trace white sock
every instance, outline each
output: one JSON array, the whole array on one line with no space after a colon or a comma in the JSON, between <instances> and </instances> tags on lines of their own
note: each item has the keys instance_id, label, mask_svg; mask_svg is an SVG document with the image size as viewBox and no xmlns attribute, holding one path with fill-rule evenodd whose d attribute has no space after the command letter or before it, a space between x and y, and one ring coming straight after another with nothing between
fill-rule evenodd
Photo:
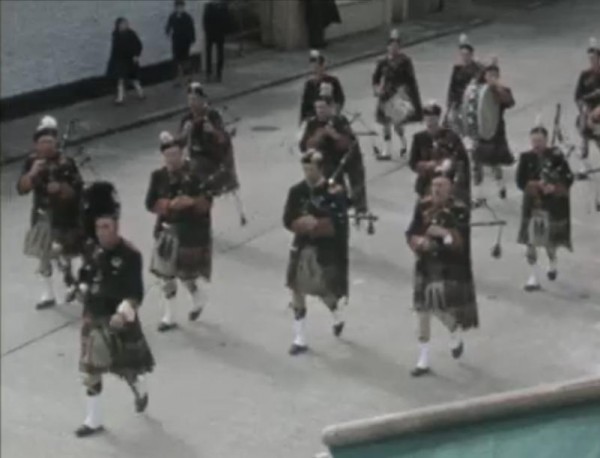
<instances>
[{"instance_id":1,"label":"white sock","mask_svg":"<svg viewBox=\"0 0 600 458\"><path fill-rule=\"evenodd\" d=\"M117 89L117 101L121 102L124 100L125 92L125 85L123 81L119 81Z\"/></svg>"},{"instance_id":2,"label":"white sock","mask_svg":"<svg viewBox=\"0 0 600 458\"><path fill-rule=\"evenodd\" d=\"M53 280L52 276L47 276L49 277L43 277L44 287L44 291L41 298L41 301L54 300L56 299L54 288Z\"/></svg>"},{"instance_id":3,"label":"white sock","mask_svg":"<svg viewBox=\"0 0 600 458\"><path fill-rule=\"evenodd\" d=\"M474 193L475 199L476 201L480 200L484 198L483 186L481 185L475 185L474 188L475 192Z\"/></svg>"},{"instance_id":4,"label":"white sock","mask_svg":"<svg viewBox=\"0 0 600 458\"><path fill-rule=\"evenodd\" d=\"M166 298L166 296L163 300L163 316L161 321L166 324L173 324L173 319L176 297Z\"/></svg>"},{"instance_id":5,"label":"white sock","mask_svg":"<svg viewBox=\"0 0 600 458\"><path fill-rule=\"evenodd\" d=\"M383 156L387 156L391 155L392 147L392 142L391 140L387 140L386 142L385 140L385 145L383 153Z\"/></svg>"},{"instance_id":6,"label":"white sock","mask_svg":"<svg viewBox=\"0 0 600 458\"><path fill-rule=\"evenodd\" d=\"M192 297L193 304L192 308L194 311L198 311L203 310L206 306L208 302L208 291L210 284L207 280L202 277L197 278L195 282L196 287L194 292L191 284L186 283L186 286Z\"/></svg>"},{"instance_id":7,"label":"white sock","mask_svg":"<svg viewBox=\"0 0 600 458\"><path fill-rule=\"evenodd\" d=\"M332 315L334 320L334 325L337 325L344 322L343 312L341 306L337 305L339 306L336 309L332 311Z\"/></svg>"},{"instance_id":8,"label":"white sock","mask_svg":"<svg viewBox=\"0 0 600 458\"><path fill-rule=\"evenodd\" d=\"M101 415L99 401L100 403L100 395L96 395L92 396L86 395L86 404L87 412L86 417L84 421L84 425L90 428L95 429L101 426Z\"/></svg>"},{"instance_id":9,"label":"white sock","mask_svg":"<svg viewBox=\"0 0 600 458\"><path fill-rule=\"evenodd\" d=\"M294 320L293 328L294 332L294 337L293 344L299 346L306 346L305 325L305 319L298 320Z\"/></svg>"},{"instance_id":10,"label":"white sock","mask_svg":"<svg viewBox=\"0 0 600 458\"><path fill-rule=\"evenodd\" d=\"M138 96L143 96L144 94L143 90L139 81L135 80L131 82L132 83L136 91Z\"/></svg>"},{"instance_id":11,"label":"white sock","mask_svg":"<svg viewBox=\"0 0 600 458\"><path fill-rule=\"evenodd\" d=\"M534 264L531 268L530 276L527 283L528 286L536 286L540 283L538 281L537 264Z\"/></svg>"},{"instance_id":12,"label":"white sock","mask_svg":"<svg viewBox=\"0 0 600 458\"><path fill-rule=\"evenodd\" d=\"M417 363L417 367L423 369L425 369L429 367L428 353L429 347L428 348L428 343L424 343L422 341L419 345L419 358Z\"/></svg>"},{"instance_id":13,"label":"white sock","mask_svg":"<svg viewBox=\"0 0 600 458\"><path fill-rule=\"evenodd\" d=\"M556 258L554 259L549 259L549 270L552 271L557 271L557 260Z\"/></svg>"},{"instance_id":14,"label":"white sock","mask_svg":"<svg viewBox=\"0 0 600 458\"><path fill-rule=\"evenodd\" d=\"M135 382L133 384L137 391L139 396L142 397L146 394L147 394L147 385L145 377L139 374L136 378Z\"/></svg>"},{"instance_id":15,"label":"white sock","mask_svg":"<svg viewBox=\"0 0 600 458\"><path fill-rule=\"evenodd\" d=\"M459 347L462 343L462 337L459 329L458 329L451 333L451 349L455 349Z\"/></svg>"}]
</instances>

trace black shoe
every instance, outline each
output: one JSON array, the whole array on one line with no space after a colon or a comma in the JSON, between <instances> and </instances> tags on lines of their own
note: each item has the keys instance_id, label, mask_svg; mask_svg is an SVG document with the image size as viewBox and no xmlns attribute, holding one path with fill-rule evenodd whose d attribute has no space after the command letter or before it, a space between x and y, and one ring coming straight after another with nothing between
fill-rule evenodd
<instances>
[{"instance_id":1,"label":"black shoe","mask_svg":"<svg viewBox=\"0 0 600 458\"><path fill-rule=\"evenodd\" d=\"M301 345L293 344L292 345L289 350L289 354L292 356L296 356L307 352L309 348L305 345Z\"/></svg>"},{"instance_id":2,"label":"black shoe","mask_svg":"<svg viewBox=\"0 0 600 458\"><path fill-rule=\"evenodd\" d=\"M160 322L157 328L158 332L167 332L178 328L178 327L177 323L170 323Z\"/></svg>"},{"instance_id":3,"label":"black shoe","mask_svg":"<svg viewBox=\"0 0 600 458\"><path fill-rule=\"evenodd\" d=\"M96 428L92 428L86 425L81 425L75 432L76 437L81 438L87 437L98 434L104 431L104 427L100 426Z\"/></svg>"},{"instance_id":4,"label":"black shoe","mask_svg":"<svg viewBox=\"0 0 600 458\"><path fill-rule=\"evenodd\" d=\"M40 302L36 304L36 309L38 310L42 310L54 307L57 305L55 299L48 299Z\"/></svg>"},{"instance_id":5,"label":"black shoe","mask_svg":"<svg viewBox=\"0 0 600 458\"><path fill-rule=\"evenodd\" d=\"M557 270L550 270L547 272L547 276L550 281L555 281L557 277Z\"/></svg>"},{"instance_id":6,"label":"black shoe","mask_svg":"<svg viewBox=\"0 0 600 458\"><path fill-rule=\"evenodd\" d=\"M427 366L427 368L416 367L411 371L411 375L414 377L420 377L424 375L430 374L431 371L430 370Z\"/></svg>"},{"instance_id":7,"label":"black shoe","mask_svg":"<svg viewBox=\"0 0 600 458\"><path fill-rule=\"evenodd\" d=\"M135 409L137 413L141 413L145 411L147 407L149 400L149 396L147 393L140 397L136 397L135 402Z\"/></svg>"},{"instance_id":8,"label":"black shoe","mask_svg":"<svg viewBox=\"0 0 600 458\"><path fill-rule=\"evenodd\" d=\"M340 322L340 323L334 325L333 328L333 332L334 336L339 337L340 337L343 331L345 324L344 322Z\"/></svg>"},{"instance_id":9,"label":"black shoe","mask_svg":"<svg viewBox=\"0 0 600 458\"><path fill-rule=\"evenodd\" d=\"M380 153L380 154L376 156L376 159L380 161L391 161L392 157L391 154L386 154Z\"/></svg>"},{"instance_id":10,"label":"black shoe","mask_svg":"<svg viewBox=\"0 0 600 458\"><path fill-rule=\"evenodd\" d=\"M538 284L534 285L526 285L523 289L527 292L533 292L541 290L541 286Z\"/></svg>"},{"instance_id":11,"label":"black shoe","mask_svg":"<svg viewBox=\"0 0 600 458\"><path fill-rule=\"evenodd\" d=\"M189 314L189 321L193 321L192 322L197 320L201 314L203 310L201 307L200 309L192 310Z\"/></svg>"},{"instance_id":12,"label":"black shoe","mask_svg":"<svg viewBox=\"0 0 600 458\"><path fill-rule=\"evenodd\" d=\"M503 189L500 189L499 194L500 199L505 200L507 196L507 192L505 188L501 188Z\"/></svg>"},{"instance_id":13,"label":"black shoe","mask_svg":"<svg viewBox=\"0 0 600 458\"><path fill-rule=\"evenodd\" d=\"M456 347L452 348L451 353L454 359L459 359L462 355L464 352L464 343L461 341L459 345Z\"/></svg>"}]
</instances>

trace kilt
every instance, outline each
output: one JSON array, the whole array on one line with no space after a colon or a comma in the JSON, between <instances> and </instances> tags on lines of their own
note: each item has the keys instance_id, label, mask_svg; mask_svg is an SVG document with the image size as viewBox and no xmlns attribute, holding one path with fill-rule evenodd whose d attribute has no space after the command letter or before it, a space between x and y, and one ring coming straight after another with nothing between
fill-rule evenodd
<instances>
[{"instance_id":1,"label":"kilt","mask_svg":"<svg viewBox=\"0 0 600 458\"><path fill-rule=\"evenodd\" d=\"M339 277L338 267L334 265L322 266L318 261L317 247L312 246L305 246L298 251L292 254L288 268L288 287L301 294L320 297L338 296L338 290L335 286Z\"/></svg>"},{"instance_id":2,"label":"kilt","mask_svg":"<svg viewBox=\"0 0 600 458\"><path fill-rule=\"evenodd\" d=\"M205 246L196 246L190 247L181 245L173 230L171 228L161 231L156 240L152 254L150 271L158 277L167 279L178 278L182 280L191 280L200 277L210 280L212 268L212 242Z\"/></svg>"},{"instance_id":3,"label":"kilt","mask_svg":"<svg viewBox=\"0 0 600 458\"><path fill-rule=\"evenodd\" d=\"M78 256L82 252L84 236L80 227L70 228L52 228L47 214L39 214L27 233L24 244L24 255L40 259L48 259L60 255L70 257ZM54 252L53 248L53 244L57 244L61 247L59 252Z\"/></svg>"},{"instance_id":4,"label":"kilt","mask_svg":"<svg viewBox=\"0 0 600 458\"><path fill-rule=\"evenodd\" d=\"M472 278L457 279L443 278L428 278L423 273L422 269L417 266L415 270L414 279L414 286L413 301L414 309L419 312L433 312L440 311L445 312L453 316L456 320L458 326L463 329L478 327L479 324L474 282Z\"/></svg>"},{"instance_id":5,"label":"kilt","mask_svg":"<svg viewBox=\"0 0 600 458\"><path fill-rule=\"evenodd\" d=\"M501 136L488 141L480 139L476 141L472 159L475 164L486 166L506 166L511 165L516 161L511 151L505 136Z\"/></svg>"},{"instance_id":6,"label":"kilt","mask_svg":"<svg viewBox=\"0 0 600 458\"><path fill-rule=\"evenodd\" d=\"M555 205L553 210L541 210L533 209L532 198L526 195L523 202L523 206L521 223L517 242L520 244L551 248L564 247L572 252L572 247L570 221L570 214L568 204L560 211L556 211ZM545 222L541 223L541 217ZM565 206L563 201L561 206Z\"/></svg>"},{"instance_id":7,"label":"kilt","mask_svg":"<svg viewBox=\"0 0 600 458\"><path fill-rule=\"evenodd\" d=\"M81 346L79 366L82 373L95 374L112 373L121 377L129 377L151 372L155 365L154 358L145 338L138 318L132 323L127 324L123 330L113 330L109 324L110 317L93 318L88 315L84 317L81 333Z\"/></svg>"}]
</instances>

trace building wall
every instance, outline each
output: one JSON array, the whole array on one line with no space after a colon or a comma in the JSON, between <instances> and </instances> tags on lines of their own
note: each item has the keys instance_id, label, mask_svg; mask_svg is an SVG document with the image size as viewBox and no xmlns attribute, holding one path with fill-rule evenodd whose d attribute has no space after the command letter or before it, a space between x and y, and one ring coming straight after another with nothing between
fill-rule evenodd
<instances>
[{"instance_id":1,"label":"building wall","mask_svg":"<svg viewBox=\"0 0 600 458\"><path fill-rule=\"evenodd\" d=\"M5 98L103 75L105 71L110 49L110 41L115 19L120 16L128 18L133 28L139 35L145 47L140 60L142 66L153 64L170 59L170 43L164 32L165 22L173 7L173 0L87 0L83 1L63 0L1 0L0 5L1 22L0 27L1 37L0 98ZM204 0L187 0L187 10L195 18L198 38L201 42L201 16Z\"/></svg>"}]
</instances>

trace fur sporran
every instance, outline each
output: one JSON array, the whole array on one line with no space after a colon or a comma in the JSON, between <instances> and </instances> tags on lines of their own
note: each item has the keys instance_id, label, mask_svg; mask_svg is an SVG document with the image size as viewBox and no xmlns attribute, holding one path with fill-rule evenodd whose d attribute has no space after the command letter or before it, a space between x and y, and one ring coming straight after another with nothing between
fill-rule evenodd
<instances>
[{"instance_id":1,"label":"fur sporran","mask_svg":"<svg viewBox=\"0 0 600 458\"><path fill-rule=\"evenodd\" d=\"M52 245L52 232L48 214L40 212L37 216L35 223L31 226L26 235L24 246L24 255L32 257L42 259L50 256Z\"/></svg>"},{"instance_id":2,"label":"fur sporran","mask_svg":"<svg viewBox=\"0 0 600 458\"><path fill-rule=\"evenodd\" d=\"M167 226L161 231L156 240L153 250L150 271L158 276L171 278L176 276L177 268L177 260L179 248L179 241L173 227Z\"/></svg>"},{"instance_id":3,"label":"fur sporran","mask_svg":"<svg viewBox=\"0 0 600 458\"><path fill-rule=\"evenodd\" d=\"M538 247L545 247L549 246L550 240L550 220L549 213L544 210L534 210L529 223L529 244Z\"/></svg>"}]
</instances>

